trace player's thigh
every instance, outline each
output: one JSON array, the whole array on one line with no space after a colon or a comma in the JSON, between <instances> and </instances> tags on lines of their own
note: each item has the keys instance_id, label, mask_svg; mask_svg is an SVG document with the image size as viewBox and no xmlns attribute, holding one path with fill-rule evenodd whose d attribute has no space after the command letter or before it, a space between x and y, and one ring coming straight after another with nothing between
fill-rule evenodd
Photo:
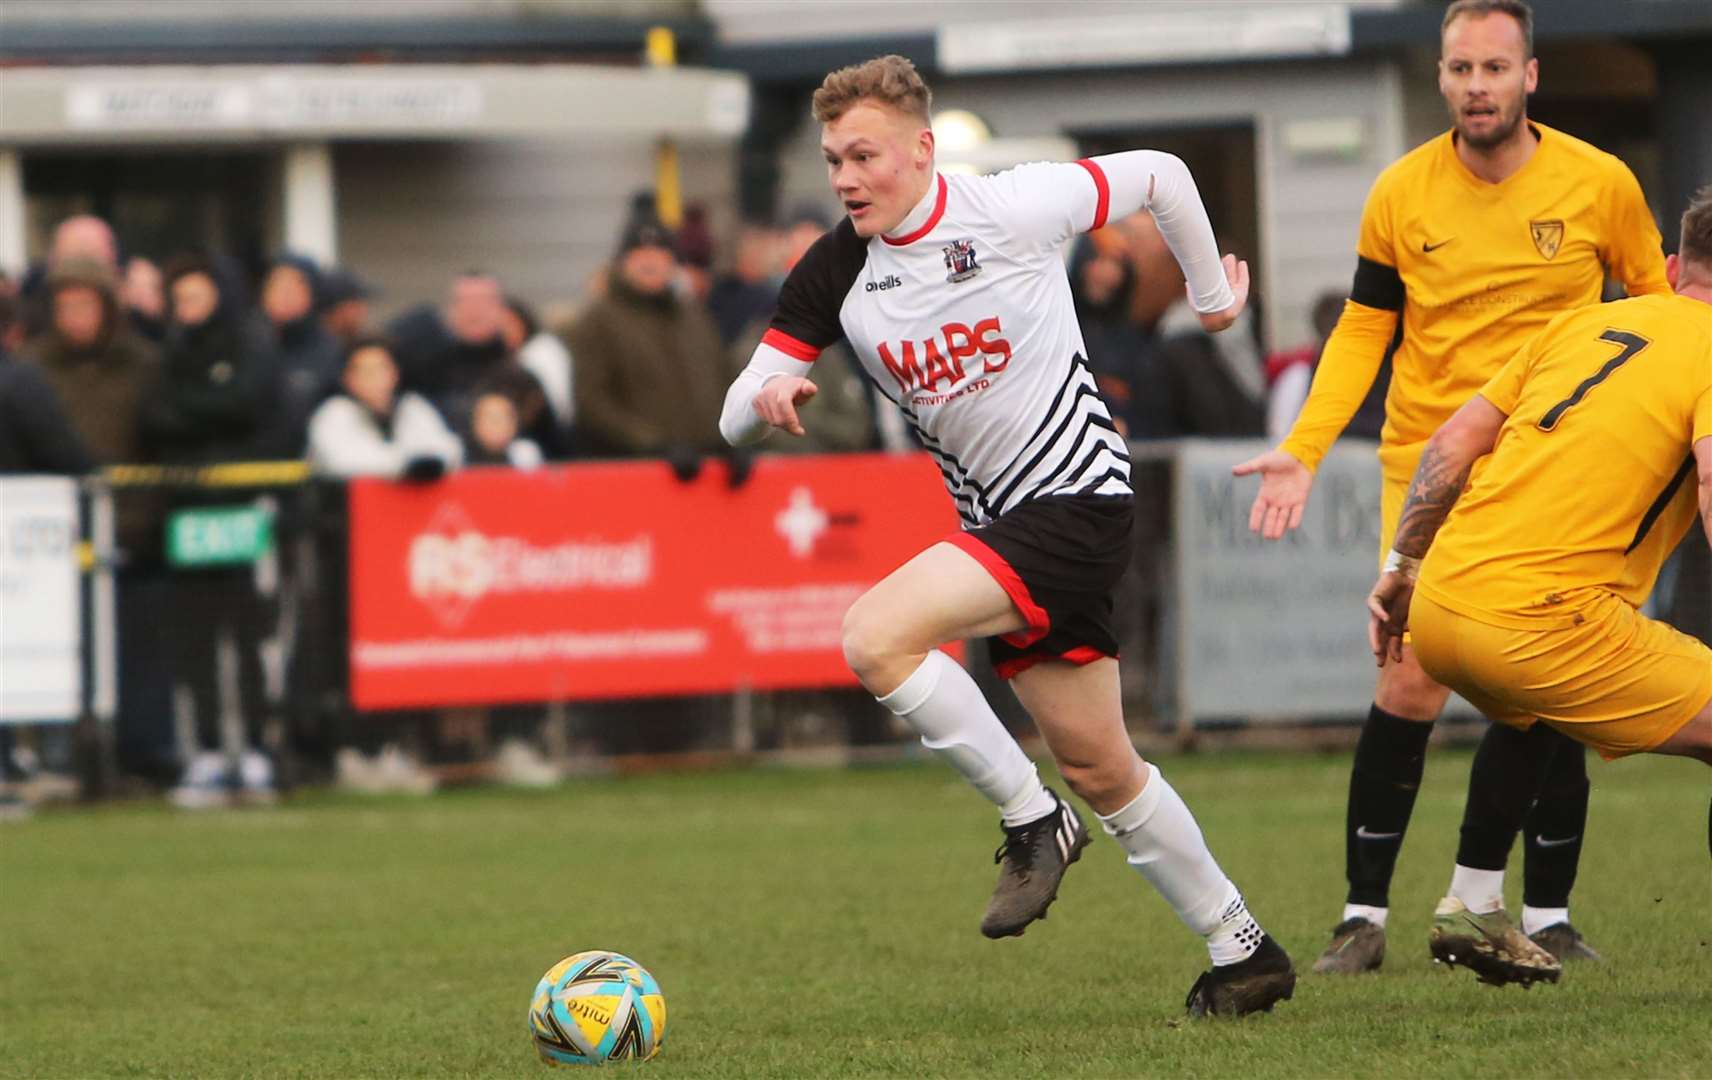
<instances>
[{"instance_id":1,"label":"player's thigh","mask_svg":"<svg viewBox=\"0 0 1712 1080\"><path fill-rule=\"evenodd\" d=\"M1712 699L1709 699L1701 710L1677 731L1653 749L1655 753L1692 757L1712 765Z\"/></svg>"},{"instance_id":2,"label":"player's thigh","mask_svg":"<svg viewBox=\"0 0 1712 1080\"><path fill-rule=\"evenodd\" d=\"M1538 721L1533 713L1507 698L1501 688L1489 685L1488 674L1467 663L1463 655L1465 644L1473 640L1476 655L1500 649L1502 633L1441 606L1417 591L1411 606L1411 639L1405 650L1405 662L1413 664L1420 676L1441 692L1432 716L1437 716L1451 692L1458 693L1491 721L1525 730Z\"/></svg>"},{"instance_id":3,"label":"player's thigh","mask_svg":"<svg viewBox=\"0 0 1712 1080\"><path fill-rule=\"evenodd\" d=\"M939 542L921 552L859 597L848 611L844 623L846 646L886 652L923 653L951 640L993 636L1023 629L1027 623L1007 593L977 560L951 543Z\"/></svg>"},{"instance_id":4,"label":"player's thigh","mask_svg":"<svg viewBox=\"0 0 1712 1080\"><path fill-rule=\"evenodd\" d=\"M1056 660L1042 661L1016 674L1010 681L1013 691L1036 724L1056 761L1067 774L1073 771L1094 771L1103 786L1122 785L1139 778L1141 763L1124 725L1118 660L1106 656L1085 664Z\"/></svg>"},{"instance_id":5,"label":"player's thigh","mask_svg":"<svg viewBox=\"0 0 1712 1080\"><path fill-rule=\"evenodd\" d=\"M1416 645L1425 667L1487 713L1495 706L1538 717L1610 759L1660 749L1668 744L1681 748L1691 745L1703 729L1694 726L1712 695L1712 649L1662 622L1646 618L1614 594L1595 599L1576 610L1570 624L1534 630L1492 626L1451 612L1416 594ZM1686 728L1689 733L1672 742Z\"/></svg>"}]
</instances>

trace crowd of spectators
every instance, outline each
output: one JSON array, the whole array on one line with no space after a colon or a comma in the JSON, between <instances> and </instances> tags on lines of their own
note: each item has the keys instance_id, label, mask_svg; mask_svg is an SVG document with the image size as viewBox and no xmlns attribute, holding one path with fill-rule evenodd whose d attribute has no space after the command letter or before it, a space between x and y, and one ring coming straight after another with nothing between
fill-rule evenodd
<instances>
[{"instance_id":1,"label":"crowd of spectators","mask_svg":"<svg viewBox=\"0 0 1712 1080\"><path fill-rule=\"evenodd\" d=\"M674 231L639 196L609 262L573 316L550 327L491 270L466 269L451 276L443 299L405 308L381 326L373 321L374 290L357 272L286 252L257 267L211 252L126 252L106 221L84 214L59 222L46 255L15 284L0 278L0 471L79 473L117 464L203 465L301 458L319 475L427 482L471 466L519 468L582 458L661 458L686 482L713 456L724 460L726 482L741 486L751 471L749 452L725 446L717 425L725 388L763 335L785 274L832 223L813 208L798 209L780 226L744 225L721 263L704 209L692 206ZM1341 297L1325 296L1317 309L1318 339L1302 348L1266 355L1251 314L1226 335L1205 335L1186 303L1180 271L1152 221L1143 213L1081 239L1068 268L1091 367L1121 429L1132 439L1277 434L1299 407ZM243 723L241 754L223 750L210 657L223 636L240 644L238 684L261 685L254 623L239 595L250 587L229 570L204 572L196 584L173 657L197 741L178 790L188 806L236 787L264 796L273 784L254 723ZM769 442L768 450L824 452L911 448L908 431L878 395L847 348L827 349L815 372L820 391L805 415L807 437ZM162 512L200 498L183 492L159 499L129 498L119 507L118 538L132 567L160 560Z\"/></svg>"}]
</instances>

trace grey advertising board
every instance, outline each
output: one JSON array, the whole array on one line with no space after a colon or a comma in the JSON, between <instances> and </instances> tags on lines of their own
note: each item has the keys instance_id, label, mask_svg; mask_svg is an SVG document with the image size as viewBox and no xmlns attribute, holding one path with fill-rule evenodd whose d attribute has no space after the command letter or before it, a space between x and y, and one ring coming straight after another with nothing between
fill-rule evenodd
<instances>
[{"instance_id":1,"label":"grey advertising board","mask_svg":"<svg viewBox=\"0 0 1712 1080\"><path fill-rule=\"evenodd\" d=\"M1230 467L1269 447L1259 440L1195 440L1178 443L1175 461L1174 514L1177 703L1180 724L1225 720L1275 722L1363 716L1374 692L1375 665L1367 645L1364 600L1377 575L1380 545L1380 474L1373 443L1341 439L1321 465L1301 527L1279 542L1266 542L1248 530L1248 512L1258 488L1257 478L1233 478Z\"/></svg>"}]
</instances>

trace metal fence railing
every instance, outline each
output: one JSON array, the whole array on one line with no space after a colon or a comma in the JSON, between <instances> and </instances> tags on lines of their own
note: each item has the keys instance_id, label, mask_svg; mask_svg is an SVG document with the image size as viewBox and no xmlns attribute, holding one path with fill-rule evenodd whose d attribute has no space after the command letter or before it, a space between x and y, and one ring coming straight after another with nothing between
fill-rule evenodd
<instances>
[{"instance_id":1,"label":"metal fence railing","mask_svg":"<svg viewBox=\"0 0 1712 1080\"><path fill-rule=\"evenodd\" d=\"M10 715L68 729L89 795L121 790L121 775L170 781L192 748L261 746L275 759L282 787L328 775L339 748L405 740L447 777L476 776L497 739L523 732L558 760L587 767L666 754L685 760L811 753L848 757L911 744L907 732L858 688L805 681L765 691L747 676L712 692L518 695L479 689L456 702L423 701L407 708L365 712L351 694L352 628L353 548L368 533L353 527L348 485L313 477L302 463L256 463L199 468L121 467L74 484L51 512L6 498L9 573L33 589L58 588L25 558L51 558L61 535L76 558L74 593L39 593L39 606L75 594L78 635L67 647L61 624L29 623L29 594L8 595L8 664L30 647L40 677L61 660L67 674L57 715ZM1322 467L1314 510L1294 543L1262 546L1246 534L1247 491L1227 472L1251 447L1238 442L1132 446L1137 507L1134 560L1120 590L1118 609L1125 705L1133 729L1187 739L1204 727L1358 720L1372 690L1359 610L1377 552L1376 468L1364 447L1341 448ZM1652 612L1691 633L1712 639L1712 594L1706 544L1695 530L1663 576ZM686 488L682 506L652 507L661 529L697 530L696 509L750 502L763 531L773 527L793 482L730 493L710 474L720 496ZM462 542L487 530L494 558L547 560L517 579L559 582L576 550L505 548L504 525L467 519ZM546 469L534 514L556 515L598 534L610 513L566 494L585 490ZM449 487L417 489L425 528L445 529L449 511L479 518ZM979 642L968 660L1008 723L1026 729L1027 718L986 666ZM833 522L888 493L822 494ZM573 630L583 594L568 590L545 599L565 605ZM496 611L508 595L490 584L481 602ZM649 550L662 562L669 547L656 535ZM637 603L609 592L601 603ZM398 574L423 572L394 560Z\"/></svg>"}]
</instances>

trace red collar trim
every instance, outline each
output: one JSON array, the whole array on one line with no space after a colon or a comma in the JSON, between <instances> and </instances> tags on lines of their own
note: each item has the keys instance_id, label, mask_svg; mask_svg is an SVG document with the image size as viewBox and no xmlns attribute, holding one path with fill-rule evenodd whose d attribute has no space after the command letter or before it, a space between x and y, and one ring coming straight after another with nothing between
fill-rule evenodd
<instances>
[{"instance_id":1,"label":"red collar trim","mask_svg":"<svg viewBox=\"0 0 1712 1080\"><path fill-rule=\"evenodd\" d=\"M926 222L919 228L904 236L895 238L882 234L881 238L888 246L906 246L926 236L939 222L946 209L948 186L943 174L937 176L937 194L934 207Z\"/></svg>"}]
</instances>

